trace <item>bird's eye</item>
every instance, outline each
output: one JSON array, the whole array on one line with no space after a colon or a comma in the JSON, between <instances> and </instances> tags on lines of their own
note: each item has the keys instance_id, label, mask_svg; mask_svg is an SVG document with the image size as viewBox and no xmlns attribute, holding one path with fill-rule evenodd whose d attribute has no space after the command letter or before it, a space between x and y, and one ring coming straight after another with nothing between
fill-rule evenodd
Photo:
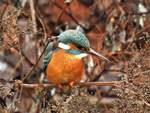
<instances>
[{"instance_id":1,"label":"bird's eye","mask_svg":"<svg viewBox=\"0 0 150 113\"><path fill-rule=\"evenodd\" d=\"M83 47L81 46L77 46L77 48L81 50Z\"/></svg>"},{"instance_id":2,"label":"bird's eye","mask_svg":"<svg viewBox=\"0 0 150 113\"><path fill-rule=\"evenodd\" d=\"M78 49L82 51L86 51L86 48L82 47L83 46L78 46Z\"/></svg>"}]
</instances>

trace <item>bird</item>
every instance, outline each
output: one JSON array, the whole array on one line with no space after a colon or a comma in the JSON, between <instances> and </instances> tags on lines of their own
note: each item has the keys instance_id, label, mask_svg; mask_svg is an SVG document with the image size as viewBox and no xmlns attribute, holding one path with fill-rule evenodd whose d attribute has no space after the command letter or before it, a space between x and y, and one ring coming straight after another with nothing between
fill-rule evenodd
<instances>
[{"instance_id":1,"label":"bird","mask_svg":"<svg viewBox=\"0 0 150 113\"><path fill-rule=\"evenodd\" d=\"M83 58L89 55L90 54L92 54L102 58L108 61L109 61L108 59L94 50L90 47L90 43L88 39L85 34L78 30L70 29L67 30L63 32L59 34L61 35L56 36L57 38L57 44L55 44L52 42L49 43L45 51L44 56L44 64L46 76L48 80L49 81L54 84L57 85L61 85L66 84L70 86L72 86L76 83L80 82L83 78L83 77L85 70L85 64L83 60Z\"/></svg>"}]
</instances>

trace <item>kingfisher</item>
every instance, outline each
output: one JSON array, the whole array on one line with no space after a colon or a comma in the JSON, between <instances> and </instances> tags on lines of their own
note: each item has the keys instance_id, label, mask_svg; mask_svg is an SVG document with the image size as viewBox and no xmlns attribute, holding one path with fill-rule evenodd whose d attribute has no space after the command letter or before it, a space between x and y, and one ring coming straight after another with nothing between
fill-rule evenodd
<instances>
[{"instance_id":1,"label":"kingfisher","mask_svg":"<svg viewBox=\"0 0 150 113\"><path fill-rule=\"evenodd\" d=\"M57 37L57 44L55 44L52 42L49 43L45 51L44 57L44 61L45 71L48 81L49 81L56 85L67 84L71 86L76 83L80 82L82 79L85 71L85 67L84 63L83 58L89 55L90 54L97 55L95 56L101 57L106 60L109 61L107 58L102 55L98 53L90 47L90 43L87 37L82 32L78 30L74 30L70 29L63 32L59 35Z\"/></svg>"}]
</instances>

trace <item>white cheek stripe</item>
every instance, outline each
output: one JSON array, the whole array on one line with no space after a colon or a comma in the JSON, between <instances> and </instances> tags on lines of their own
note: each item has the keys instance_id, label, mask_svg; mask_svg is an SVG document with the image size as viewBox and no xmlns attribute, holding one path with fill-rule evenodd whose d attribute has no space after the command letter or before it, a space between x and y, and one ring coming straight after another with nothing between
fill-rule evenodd
<instances>
[{"instance_id":1,"label":"white cheek stripe","mask_svg":"<svg viewBox=\"0 0 150 113\"><path fill-rule=\"evenodd\" d=\"M75 56L80 59L81 59L89 55L85 53L81 53L81 54Z\"/></svg>"},{"instance_id":2,"label":"white cheek stripe","mask_svg":"<svg viewBox=\"0 0 150 113\"><path fill-rule=\"evenodd\" d=\"M59 48L67 50L70 49L70 46L66 44L60 42L59 44L58 42L58 46Z\"/></svg>"}]
</instances>

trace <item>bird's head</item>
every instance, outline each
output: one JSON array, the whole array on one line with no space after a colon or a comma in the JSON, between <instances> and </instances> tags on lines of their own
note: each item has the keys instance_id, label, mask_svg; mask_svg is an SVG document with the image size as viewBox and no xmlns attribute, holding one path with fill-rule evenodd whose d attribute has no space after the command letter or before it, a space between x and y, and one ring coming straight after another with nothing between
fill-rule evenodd
<instances>
[{"instance_id":1,"label":"bird's head","mask_svg":"<svg viewBox=\"0 0 150 113\"><path fill-rule=\"evenodd\" d=\"M108 59L99 53L98 53L90 47L90 43L88 39L81 31L77 30L66 30L66 31L62 33L58 36L57 35L58 39L58 47L59 47L66 50L71 53L77 53L81 58L88 55L88 54L92 54L102 58L108 61L109 61ZM78 50L72 50L72 47L75 47L71 45L75 45ZM80 49L80 53L79 51Z\"/></svg>"},{"instance_id":2,"label":"bird's head","mask_svg":"<svg viewBox=\"0 0 150 113\"><path fill-rule=\"evenodd\" d=\"M81 32L78 30L66 30L66 31L62 33L58 36L56 37L58 37L58 41L61 43L66 44L71 44L69 43L76 45L76 47L82 48L86 48L86 49L90 48L90 43L86 36Z\"/></svg>"}]
</instances>

